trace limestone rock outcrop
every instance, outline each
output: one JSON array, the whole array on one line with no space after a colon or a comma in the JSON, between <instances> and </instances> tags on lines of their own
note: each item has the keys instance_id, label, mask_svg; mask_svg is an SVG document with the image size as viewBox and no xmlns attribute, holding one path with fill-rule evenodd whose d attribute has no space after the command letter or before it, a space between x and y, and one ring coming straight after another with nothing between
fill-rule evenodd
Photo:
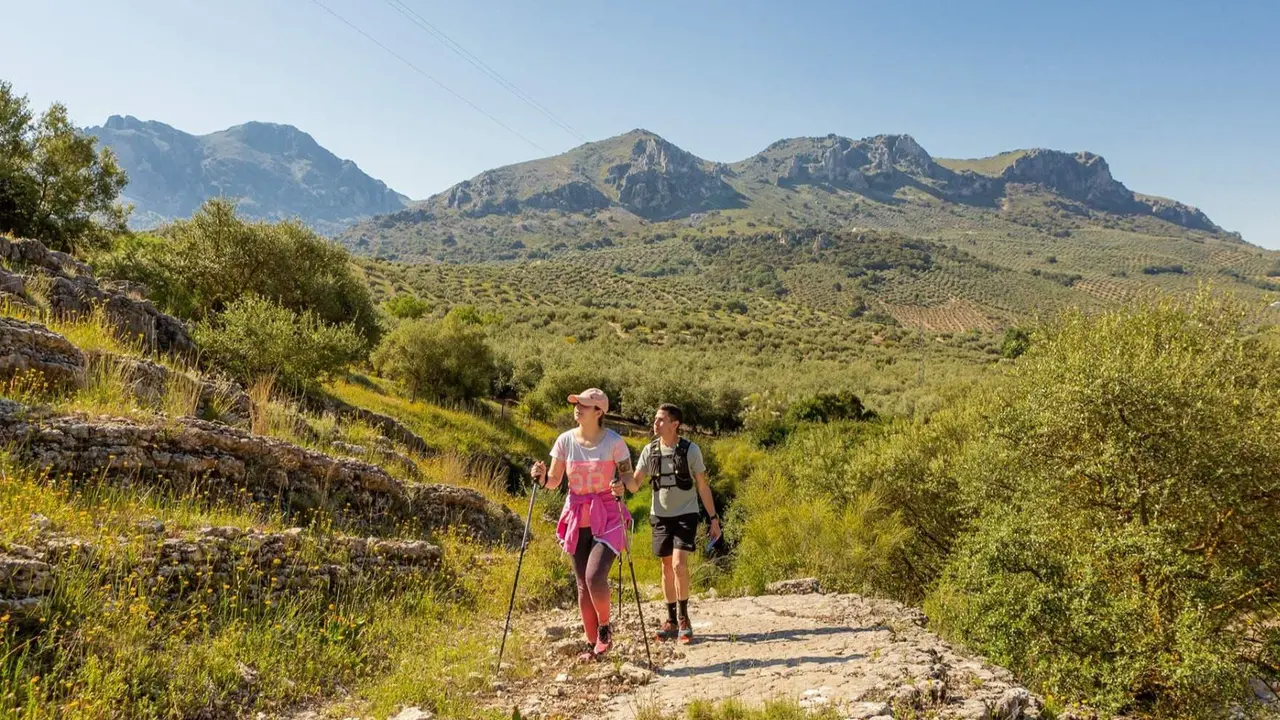
<instances>
[{"instance_id":1,"label":"limestone rock outcrop","mask_svg":"<svg viewBox=\"0 0 1280 720\"><path fill-rule=\"evenodd\" d=\"M0 443L13 448L16 458L60 475L111 482L180 486L196 483L213 493L233 497L248 495L255 500L302 517L321 510L346 527L374 529L409 523L428 533L456 524L479 540L510 545L519 543L524 523L510 509L488 500L476 491L450 486L401 482L377 466L349 458L339 458L221 424L186 417L150 424L123 418L46 415L15 402L0 399Z\"/></svg>"},{"instance_id":2,"label":"limestone rock outcrop","mask_svg":"<svg viewBox=\"0 0 1280 720\"><path fill-rule=\"evenodd\" d=\"M0 261L6 261L15 271L0 269L0 289L6 297L23 304L32 305L31 292L39 292L51 313L60 316L89 316L100 307L112 327L124 338L139 341L147 351L180 354L195 354L196 346L185 323L174 317L161 312L132 285L97 280L87 266L64 253L52 251L36 240L0 237Z\"/></svg>"}]
</instances>

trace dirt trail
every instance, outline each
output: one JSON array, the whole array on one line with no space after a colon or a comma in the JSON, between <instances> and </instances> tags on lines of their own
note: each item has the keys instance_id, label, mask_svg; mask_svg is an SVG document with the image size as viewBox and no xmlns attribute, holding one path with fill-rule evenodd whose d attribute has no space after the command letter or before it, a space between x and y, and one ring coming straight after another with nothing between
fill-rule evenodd
<instances>
[{"instance_id":1,"label":"dirt trail","mask_svg":"<svg viewBox=\"0 0 1280 720\"><path fill-rule=\"evenodd\" d=\"M983 718L1038 717L1040 702L1012 679L1007 671L961 654L923 628L924 618L920 612L892 603L853 596L804 594L724 599L697 604L694 627L698 641L684 649L684 655L663 667L653 683L611 700L602 716L614 720L631 720L642 707L654 707L671 713L698 699L717 701L732 697L753 705L781 696L796 699L806 706L834 705L843 717L862 718L908 715L911 711L932 710L940 717Z\"/></svg>"},{"instance_id":2,"label":"dirt trail","mask_svg":"<svg viewBox=\"0 0 1280 720\"><path fill-rule=\"evenodd\" d=\"M567 656L579 641L569 613L525 618L544 627L543 633L564 638L549 642L536 677L504 687L496 705L522 707L524 717L633 720L643 708L675 713L697 698L715 701L733 698L755 705L777 697L792 698L809 707L832 705L846 718L924 717L1002 720L1040 716L1041 701L1018 684L1007 671L959 651L925 629L921 612L892 602L849 595L789 594L693 601L690 606L697 641L685 646L654 642L656 676L644 672L644 652L634 611L622 616L614 661L575 666ZM645 606L646 621L652 631L666 611L660 603Z\"/></svg>"}]
</instances>

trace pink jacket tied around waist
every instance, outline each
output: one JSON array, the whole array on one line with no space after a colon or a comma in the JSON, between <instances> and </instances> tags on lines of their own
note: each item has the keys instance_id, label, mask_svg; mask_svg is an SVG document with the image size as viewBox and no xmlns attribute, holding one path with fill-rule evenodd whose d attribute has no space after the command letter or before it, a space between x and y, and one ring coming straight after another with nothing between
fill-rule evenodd
<instances>
[{"instance_id":1,"label":"pink jacket tied around waist","mask_svg":"<svg viewBox=\"0 0 1280 720\"><path fill-rule=\"evenodd\" d=\"M557 535L565 552L573 554L576 547L583 513L589 518L590 529L595 540L603 543L616 554L620 554L625 542L625 532L631 521L631 514L610 491L589 494L569 494L557 525Z\"/></svg>"}]
</instances>

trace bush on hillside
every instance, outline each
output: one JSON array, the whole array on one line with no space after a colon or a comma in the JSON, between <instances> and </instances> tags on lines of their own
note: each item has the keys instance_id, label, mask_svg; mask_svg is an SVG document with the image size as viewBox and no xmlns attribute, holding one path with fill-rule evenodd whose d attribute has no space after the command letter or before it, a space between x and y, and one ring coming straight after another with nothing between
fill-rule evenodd
<instances>
[{"instance_id":1,"label":"bush on hillside","mask_svg":"<svg viewBox=\"0 0 1280 720\"><path fill-rule=\"evenodd\" d=\"M801 426L780 451L761 464L739 488L725 525L728 539L735 548L734 579L738 583L759 592L768 582L810 574L832 591L872 592L882 585L882 578L893 569L895 558L909 539L909 529L874 489L846 494L840 499L833 498L830 485L839 485L840 472L857 440L852 424ZM818 477L831 482L813 482Z\"/></svg>"},{"instance_id":2,"label":"bush on hillside","mask_svg":"<svg viewBox=\"0 0 1280 720\"><path fill-rule=\"evenodd\" d=\"M843 390L835 392L823 392L798 400L789 407L786 413L787 419L796 422L808 422L825 423L837 420L870 420L876 415L865 408L860 398L850 390Z\"/></svg>"},{"instance_id":3,"label":"bush on hillside","mask_svg":"<svg viewBox=\"0 0 1280 720\"><path fill-rule=\"evenodd\" d=\"M523 398L536 387L543 377L544 369L542 362L538 357L521 354L514 358L506 353L499 353L495 355L496 374L493 385L493 395L500 398L517 399Z\"/></svg>"},{"instance_id":4,"label":"bush on hillside","mask_svg":"<svg viewBox=\"0 0 1280 720\"><path fill-rule=\"evenodd\" d=\"M621 394L618 383L607 371L582 361L544 372L534 389L524 397L523 403L532 416L544 420L563 419L573 411L566 401L568 396L594 386L601 389L610 397L610 413L619 413L623 411Z\"/></svg>"},{"instance_id":5,"label":"bush on hillside","mask_svg":"<svg viewBox=\"0 0 1280 720\"><path fill-rule=\"evenodd\" d=\"M384 307L388 314L399 319L417 319L422 317L431 310L431 304L411 294L402 293L396 295L384 303Z\"/></svg>"},{"instance_id":6,"label":"bush on hillside","mask_svg":"<svg viewBox=\"0 0 1280 720\"><path fill-rule=\"evenodd\" d=\"M154 237L121 237L110 251L93 260L102 276L147 283L153 300L168 311L189 319L204 319L223 311L244 295L255 294L298 313L309 312L327 324L351 323L368 343L374 343L380 334L375 307L367 285L353 272L347 251L297 222L255 222L238 218L234 202L218 198L208 200L190 219L173 222Z\"/></svg>"},{"instance_id":7,"label":"bush on hillside","mask_svg":"<svg viewBox=\"0 0 1280 720\"><path fill-rule=\"evenodd\" d=\"M773 448L784 444L801 423L824 423L844 420L871 421L877 417L875 412L867 409L856 394L847 389L834 392L820 392L811 396L807 396L789 404L781 404L776 400L754 407L746 423L752 438L761 448Z\"/></svg>"},{"instance_id":8,"label":"bush on hillside","mask_svg":"<svg viewBox=\"0 0 1280 720\"><path fill-rule=\"evenodd\" d=\"M37 121L31 113L25 96L17 96L8 82L0 81L0 232L38 239L52 249L70 252L106 245L114 234L126 232L127 211L116 203L128 180L110 148L96 149L96 140L81 133L69 120L65 106L55 102Z\"/></svg>"},{"instance_id":9,"label":"bush on hillside","mask_svg":"<svg viewBox=\"0 0 1280 720\"><path fill-rule=\"evenodd\" d=\"M469 320L465 314L452 311L441 320L407 320L389 333L369 358L378 373L399 383L412 398L426 397L437 400L468 401L485 396L498 375L493 354L486 341L483 329Z\"/></svg>"},{"instance_id":10,"label":"bush on hillside","mask_svg":"<svg viewBox=\"0 0 1280 720\"><path fill-rule=\"evenodd\" d=\"M363 354L365 346L361 336L352 324L330 325L311 312L298 313L255 295L246 295L231 302L220 315L196 325L194 335L206 358L219 368L249 383L264 376L275 376L285 384L297 388L311 388L327 380Z\"/></svg>"},{"instance_id":11,"label":"bush on hillside","mask_svg":"<svg viewBox=\"0 0 1280 720\"><path fill-rule=\"evenodd\" d=\"M1001 356L1008 359L1015 359L1023 354L1029 348L1031 341L1031 335L1027 330L1020 328L1008 328L1005 332L1000 349Z\"/></svg>"},{"instance_id":12,"label":"bush on hillside","mask_svg":"<svg viewBox=\"0 0 1280 720\"><path fill-rule=\"evenodd\" d=\"M972 529L960 537L944 575L930 599L929 614L945 629L1058 696L1083 699L1107 712L1172 717L1215 717L1250 694L1244 681L1253 674L1274 677L1280 672L1280 387L1280 355L1243 330L1244 309L1202 293L1188 302L1169 300L1095 317L1071 314L1041 336L983 408L989 427L969 444L968 460L956 469L966 502L979 511Z\"/></svg>"},{"instance_id":13,"label":"bush on hillside","mask_svg":"<svg viewBox=\"0 0 1280 720\"><path fill-rule=\"evenodd\" d=\"M669 369L658 371L639 371L627 378L623 392L627 417L641 424L651 423L659 405L668 402L681 408L684 425L692 429L717 432L735 430L741 427L744 402L744 394L736 388L728 385L714 386L692 380L686 376L673 374Z\"/></svg>"}]
</instances>

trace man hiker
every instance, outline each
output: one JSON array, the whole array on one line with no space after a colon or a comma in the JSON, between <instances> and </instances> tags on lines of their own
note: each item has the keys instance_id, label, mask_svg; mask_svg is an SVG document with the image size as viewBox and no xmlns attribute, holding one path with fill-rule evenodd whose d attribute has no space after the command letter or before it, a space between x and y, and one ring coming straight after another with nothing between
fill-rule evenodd
<instances>
[{"instance_id":1,"label":"man hiker","mask_svg":"<svg viewBox=\"0 0 1280 720\"><path fill-rule=\"evenodd\" d=\"M710 519L709 537L719 539L721 531L700 447L679 435L683 415L679 407L664 403L656 411L652 429L656 438L641 451L629 489L635 492L647 478L653 489L650 518L654 554L661 559L664 596L667 604L668 616L658 633L660 639L690 643L693 636L687 606L690 590L689 553L696 550L696 531L699 520L698 505L699 498Z\"/></svg>"}]
</instances>

